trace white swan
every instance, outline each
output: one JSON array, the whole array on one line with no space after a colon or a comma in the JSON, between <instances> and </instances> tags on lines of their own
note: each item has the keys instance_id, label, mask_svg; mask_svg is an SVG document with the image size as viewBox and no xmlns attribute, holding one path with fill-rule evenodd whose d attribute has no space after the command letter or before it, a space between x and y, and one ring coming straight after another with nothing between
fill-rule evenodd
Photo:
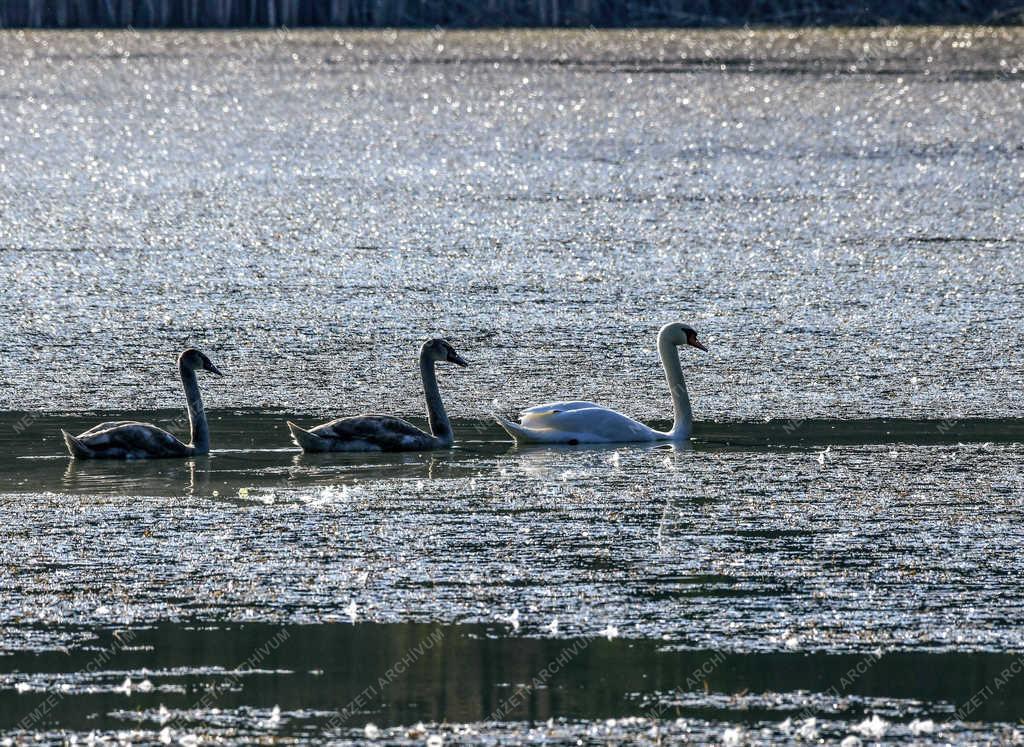
<instances>
[{"instance_id":1,"label":"white swan","mask_svg":"<svg viewBox=\"0 0 1024 747\"><path fill-rule=\"evenodd\" d=\"M417 451L448 448L453 444L453 432L441 399L434 368L436 361L447 361L465 368L468 364L445 339L435 338L424 343L420 352L419 361L424 387L431 433L427 433L408 422L396 417L380 415L364 415L342 418L305 430L291 421L287 421L294 443L306 452L368 451Z\"/></svg>"},{"instance_id":2,"label":"white swan","mask_svg":"<svg viewBox=\"0 0 1024 747\"><path fill-rule=\"evenodd\" d=\"M532 407L521 412L519 424L495 415L497 421L517 443L557 443L566 444L680 441L688 439L692 429L692 411L676 348L683 345L688 345L704 351L708 350L697 338L697 333L691 326L672 322L661 329L657 337L659 351L673 400L674 410L674 422L671 431L662 432L608 408L586 401L553 402Z\"/></svg>"},{"instance_id":3,"label":"white swan","mask_svg":"<svg viewBox=\"0 0 1024 747\"><path fill-rule=\"evenodd\" d=\"M221 371L200 351L190 348L181 353L178 359L179 373L185 393L190 425L191 444L185 444L168 432L151 424L134 421L109 421L96 426L77 436L61 430L67 447L72 457L82 459L133 459L194 456L208 454L210 443L208 425L197 382L196 371L202 369L221 376Z\"/></svg>"}]
</instances>

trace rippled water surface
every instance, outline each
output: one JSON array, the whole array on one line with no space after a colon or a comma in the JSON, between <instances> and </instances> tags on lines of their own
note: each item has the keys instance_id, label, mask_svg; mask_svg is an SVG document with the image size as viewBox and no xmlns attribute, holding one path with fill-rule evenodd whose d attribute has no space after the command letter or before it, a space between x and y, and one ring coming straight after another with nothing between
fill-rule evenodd
<instances>
[{"instance_id":1,"label":"rippled water surface","mask_svg":"<svg viewBox=\"0 0 1024 747\"><path fill-rule=\"evenodd\" d=\"M60 454L57 431L80 426L83 417L35 416L20 435L1 438L6 451L30 440L29 455L4 459L0 515L7 532L0 554L3 582L0 728L14 734L29 726L49 739L90 732L146 740L202 736L244 740L263 735L420 743L432 735L460 742L679 740L789 741L793 739L1013 739L1024 696L1024 639L1020 547L1024 537L1024 448L1019 441L915 444L889 441L885 428L861 423L807 424L809 443L763 425L699 426L691 446L514 447L494 427L457 422L458 448L431 455L303 455L285 445L281 414L215 413L216 450L207 458L136 463L73 462ZM903 421L903 431L926 434L936 423ZM1013 432L1012 421L992 421L972 427ZM5 420L3 433L12 435L21 416Z\"/></svg>"},{"instance_id":2,"label":"rippled water surface","mask_svg":"<svg viewBox=\"0 0 1024 747\"><path fill-rule=\"evenodd\" d=\"M247 741L267 737L418 744L671 742L1016 741L1024 711L1024 410L1023 35L1018 29L782 32L248 33L0 33L0 583L0 738ZM671 411L652 338L660 324L678 318L696 325L712 352L683 354L697 421L692 444L593 448L515 448L487 416L564 395L594 398L661 425ZM431 455L302 455L290 444L283 421L375 410L416 417L423 411L414 355L420 340L445 333L472 364L439 375L459 444ZM71 462L58 435L105 419L140 418L183 431L173 356L188 343L204 348L228 375L203 382L215 448L208 458L144 463Z\"/></svg>"},{"instance_id":3,"label":"rippled water surface","mask_svg":"<svg viewBox=\"0 0 1024 747\"><path fill-rule=\"evenodd\" d=\"M211 353L230 378L209 388L212 403L232 407L336 408L356 400L366 407L418 413L414 347L432 331L448 334L474 366L444 380L453 409L468 418L566 395L600 399L646 419L666 414L653 334L666 320L688 320L703 333L713 353L686 357L699 418L1019 416L1022 408L1024 105L1024 31L876 31L837 33L337 33L0 34L2 140L0 254L3 374L0 406L19 408L145 408L178 404L170 368L176 351L191 342Z\"/></svg>"}]
</instances>

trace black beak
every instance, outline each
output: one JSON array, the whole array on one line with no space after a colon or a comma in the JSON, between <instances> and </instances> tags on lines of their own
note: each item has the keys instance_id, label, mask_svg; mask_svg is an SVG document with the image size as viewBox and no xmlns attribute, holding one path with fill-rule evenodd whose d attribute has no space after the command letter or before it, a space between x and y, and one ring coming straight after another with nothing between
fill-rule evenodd
<instances>
[{"instance_id":1,"label":"black beak","mask_svg":"<svg viewBox=\"0 0 1024 747\"><path fill-rule=\"evenodd\" d=\"M204 365L204 369L218 376L223 376L223 374L212 362L208 362Z\"/></svg>"},{"instance_id":2,"label":"black beak","mask_svg":"<svg viewBox=\"0 0 1024 747\"><path fill-rule=\"evenodd\" d=\"M467 367L468 363L459 355L453 352L447 356L447 361L453 363L461 367Z\"/></svg>"}]
</instances>

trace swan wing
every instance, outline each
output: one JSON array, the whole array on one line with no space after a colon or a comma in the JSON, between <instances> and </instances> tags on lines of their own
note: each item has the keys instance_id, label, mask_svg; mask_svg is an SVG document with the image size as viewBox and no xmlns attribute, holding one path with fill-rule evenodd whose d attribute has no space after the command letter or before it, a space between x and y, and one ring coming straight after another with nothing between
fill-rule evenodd
<instances>
[{"instance_id":1,"label":"swan wing","mask_svg":"<svg viewBox=\"0 0 1024 747\"><path fill-rule=\"evenodd\" d=\"M544 428L531 428L509 420L495 413L493 416L497 422L513 439L518 444L567 443L559 432Z\"/></svg>"},{"instance_id":2,"label":"swan wing","mask_svg":"<svg viewBox=\"0 0 1024 747\"><path fill-rule=\"evenodd\" d=\"M313 428L308 431L323 441L327 451L403 451L433 448L435 440L432 435L404 420L393 416L375 415L362 415L352 417L340 418Z\"/></svg>"},{"instance_id":3,"label":"swan wing","mask_svg":"<svg viewBox=\"0 0 1024 747\"><path fill-rule=\"evenodd\" d=\"M132 425L148 425L139 421L106 421L87 430L78 436L79 439L90 434L113 429L121 426Z\"/></svg>"},{"instance_id":4,"label":"swan wing","mask_svg":"<svg viewBox=\"0 0 1024 747\"><path fill-rule=\"evenodd\" d=\"M564 401L560 402L552 402L530 407L520 412L520 424L531 427L546 427L547 420L552 416L576 410L591 409L607 409L594 403L585 401Z\"/></svg>"},{"instance_id":5,"label":"swan wing","mask_svg":"<svg viewBox=\"0 0 1024 747\"><path fill-rule=\"evenodd\" d=\"M91 429L75 438L77 444L89 450L91 458L118 458L122 459L185 456L192 454L192 449L170 433L151 424L129 421L112 421L112 427Z\"/></svg>"},{"instance_id":6,"label":"swan wing","mask_svg":"<svg viewBox=\"0 0 1024 747\"><path fill-rule=\"evenodd\" d=\"M613 443L657 440L659 434L647 426L629 417L608 408L596 406L594 407L572 409L552 414L544 418L544 428L566 434L579 443Z\"/></svg>"},{"instance_id":7,"label":"swan wing","mask_svg":"<svg viewBox=\"0 0 1024 747\"><path fill-rule=\"evenodd\" d=\"M573 444L596 443L620 443L661 440L664 436L643 424L617 412L601 406L591 406L564 410L535 411L521 423L514 423L498 417L499 424L519 443L560 443Z\"/></svg>"}]
</instances>

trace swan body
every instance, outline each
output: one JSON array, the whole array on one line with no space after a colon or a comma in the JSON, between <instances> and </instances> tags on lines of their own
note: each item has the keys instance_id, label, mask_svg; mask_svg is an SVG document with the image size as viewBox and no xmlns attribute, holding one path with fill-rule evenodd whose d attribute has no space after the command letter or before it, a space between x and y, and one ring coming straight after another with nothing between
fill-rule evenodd
<instances>
[{"instance_id":1,"label":"swan body","mask_svg":"<svg viewBox=\"0 0 1024 747\"><path fill-rule=\"evenodd\" d=\"M219 376L223 375L206 355L195 349L188 349L182 353L178 360L179 372L185 392L190 424L191 436L190 443L186 444L170 433L151 424L135 421L110 421L99 424L76 436L62 430L67 449L73 458L84 459L133 459L186 457L207 454L209 450L209 434L207 421L196 379L196 370L207 370Z\"/></svg>"},{"instance_id":2,"label":"swan body","mask_svg":"<svg viewBox=\"0 0 1024 747\"><path fill-rule=\"evenodd\" d=\"M447 361L463 367L468 365L447 341L438 338L430 340L423 345L420 352L420 368L424 386L431 432L427 432L400 418L383 415L364 415L340 418L307 430L290 421L287 424L295 444L307 452L423 451L450 447L454 439L452 429L441 399L434 369L436 361Z\"/></svg>"},{"instance_id":3,"label":"swan body","mask_svg":"<svg viewBox=\"0 0 1024 747\"><path fill-rule=\"evenodd\" d=\"M307 430L290 421L287 423L295 443L306 452L377 451L410 451L440 448L436 437L397 417L373 414L340 418Z\"/></svg>"},{"instance_id":4,"label":"swan body","mask_svg":"<svg viewBox=\"0 0 1024 747\"><path fill-rule=\"evenodd\" d=\"M519 443L566 443L570 444L639 442L665 440L668 435L654 430L642 423L611 409L591 402L574 401L550 403L521 412L519 424L497 416L498 423Z\"/></svg>"},{"instance_id":5,"label":"swan body","mask_svg":"<svg viewBox=\"0 0 1024 747\"><path fill-rule=\"evenodd\" d=\"M586 444L667 441L679 441L688 439L692 430L692 412L678 357L677 347L688 344L701 350L707 349L698 341L696 331L686 325L675 323L662 328L658 336L658 346L673 400L675 416L672 429L665 432L655 430L636 420L611 409L591 402L575 400L542 404L523 410L518 423L496 415L497 422L517 443Z\"/></svg>"}]
</instances>

